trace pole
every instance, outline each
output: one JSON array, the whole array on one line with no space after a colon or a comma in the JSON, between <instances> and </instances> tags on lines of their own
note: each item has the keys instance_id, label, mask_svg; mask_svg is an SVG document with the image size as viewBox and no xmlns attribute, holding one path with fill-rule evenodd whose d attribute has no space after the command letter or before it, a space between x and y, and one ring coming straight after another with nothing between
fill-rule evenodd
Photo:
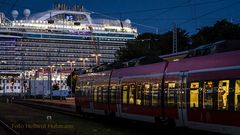
<instances>
[{"instance_id":1,"label":"pole","mask_svg":"<svg viewBox=\"0 0 240 135\"><path fill-rule=\"evenodd\" d=\"M70 75L71 79L70 77L71 81L71 85L70 83L71 89L71 98L72 96L72 62L70 63L71 69L71 75L70 73L71 77Z\"/></svg>"},{"instance_id":2,"label":"pole","mask_svg":"<svg viewBox=\"0 0 240 135\"><path fill-rule=\"evenodd\" d=\"M177 47L178 49L177 40L177 27L175 22L173 25L173 53L177 53Z\"/></svg>"},{"instance_id":3,"label":"pole","mask_svg":"<svg viewBox=\"0 0 240 135\"><path fill-rule=\"evenodd\" d=\"M43 86L42 84L43 88L43 92L42 97L44 101L45 90L45 86L44 75L45 71L43 67L42 69L42 73L43 72L42 76Z\"/></svg>"}]
</instances>

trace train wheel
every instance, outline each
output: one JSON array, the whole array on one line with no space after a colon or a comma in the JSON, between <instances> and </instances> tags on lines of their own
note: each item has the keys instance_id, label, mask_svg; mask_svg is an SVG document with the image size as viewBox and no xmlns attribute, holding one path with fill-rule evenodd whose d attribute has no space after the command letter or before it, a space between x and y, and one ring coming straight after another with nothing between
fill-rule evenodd
<instances>
[{"instance_id":1,"label":"train wheel","mask_svg":"<svg viewBox=\"0 0 240 135\"><path fill-rule=\"evenodd\" d=\"M76 112L81 114L82 112L81 106L76 106Z\"/></svg>"},{"instance_id":2,"label":"train wheel","mask_svg":"<svg viewBox=\"0 0 240 135\"><path fill-rule=\"evenodd\" d=\"M176 127L176 124L174 119L169 118L167 121L167 126L171 128Z\"/></svg>"},{"instance_id":3,"label":"train wheel","mask_svg":"<svg viewBox=\"0 0 240 135\"><path fill-rule=\"evenodd\" d=\"M166 128L172 128L176 126L174 119L168 118L163 118L155 117L155 123L160 126Z\"/></svg>"}]
</instances>

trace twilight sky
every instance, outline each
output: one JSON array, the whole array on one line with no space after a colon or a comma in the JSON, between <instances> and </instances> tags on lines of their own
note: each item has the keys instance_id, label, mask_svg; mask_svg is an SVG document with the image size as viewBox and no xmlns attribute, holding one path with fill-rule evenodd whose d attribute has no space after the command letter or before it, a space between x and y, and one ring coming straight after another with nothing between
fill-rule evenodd
<instances>
[{"instance_id":1,"label":"twilight sky","mask_svg":"<svg viewBox=\"0 0 240 135\"><path fill-rule=\"evenodd\" d=\"M33 14L34 13L44 11L52 8L54 2L63 2L69 5L82 4L86 9L94 12L98 14L98 16L105 17L111 19L115 18L124 20L128 18L130 19L135 27L137 27L140 33L147 32L154 32L163 33L168 31L172 29L172 24L175 22L177 26L187 30L191 34L197 32L197 28L204 26L210 25L214 24L217 20L226 19L235 23L240 23L240 0L0 0L0 12L4 12L8 18L12 19L10 14L12 10L17 9L21 15L25 8L29 8Z\"/></svg>"}]
</instances>

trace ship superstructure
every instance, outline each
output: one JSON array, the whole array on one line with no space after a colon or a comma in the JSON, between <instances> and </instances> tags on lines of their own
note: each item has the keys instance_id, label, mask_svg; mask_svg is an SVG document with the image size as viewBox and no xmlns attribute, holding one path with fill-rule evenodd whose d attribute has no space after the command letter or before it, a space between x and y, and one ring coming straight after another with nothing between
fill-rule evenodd
<instances>
[{"instance_id":1,"label":"ship superstructure","mask_svg":"<svg viewBox=\"0 0 240 135\"><path fill-rule=\"evenodd\" d=\"M82 6L74 6L72 10L70 10L63 4L56 4L54 9L32 15L29 9L24 9L24 18L21 20L17 20L18 12L17 10L12 11L13 20L10 20L5 17L3 13L0 14L0 64L0 71L3 72L9 71L16 72L22 72L23 70L27 70L45 68L52 66L62 65L63 68L71 68L73 69L86 68L98 65L102 63L111 63L115 61L115 54L118 49L125 46L126 42L129 40L135 39L137 35L137 29L132 27L130 19L123 20L95 19L91 18L91 13L84 10Z\"/></svg>"},{"instance_id":2,"label":"ship superstructure","mask_svg":"<svg viewBox=\"0 0 240 135\"><path fill-rule=\"evenodd\" d=\"M87 11L80 5L74 5L71 9L64 4L60 3L57 3L52 10L36 13L31 15L31 11L27 8L23 12L25 18L18 20L19 13L16 9L12 11L12 20L5 17L4 13L0 13L0 94L13 93L31 94L36 93L37 88L40 88L42 95L47 95L51 93L52 85L58 85L60 89L71 89L66 87L66 79L73 69L84 69L102 64L103 63L111 63L116 60L115 55L116 51L122 47L125 47L126 42L129 40L135 39L137 35L137 29L132 27L130 19L123 20L115 20L91 18L91 12ZM67 71L68 75L64 72Z\"/></svg>"}]
</instances>

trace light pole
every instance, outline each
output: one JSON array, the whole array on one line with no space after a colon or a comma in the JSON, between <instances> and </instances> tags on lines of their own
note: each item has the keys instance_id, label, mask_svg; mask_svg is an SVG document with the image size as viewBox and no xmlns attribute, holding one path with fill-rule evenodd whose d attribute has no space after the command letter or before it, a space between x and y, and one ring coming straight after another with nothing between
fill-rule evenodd
<instances>
[{"instance_id":1,"label":"light pole","mask_svg":"<svg viewBox=\"0 0 240 135\"><path fill-rule=\"evenodd\" d=\"M59 74L60 72L59 77L60 79L59 84L60 96L60 100L62 100L62 90L61 90L63 85L62 84L62 76L63 66L66 64L58 64L60 67L60 69Z\"/></svg>"},{"instance_id":2,"label":"light pole","mask_svg":"<svg viewBox=\"0 0 240 135\"><path fill-rule=\"evenodd\" d=\"M87 58L80 58L81 61L83 61L83 68L85 68L86 64L86 60L90 60Z\"/></svg>"},{"instance_id":3,"label":"light pole","mask_svg":"<svg viewBox=\"0 0 240 135\"><path fill-rule=\"evenodd\" d=\"M44 96L45 92L44 94L45 90L44 92L45 87L44 80L44 71L45 73L44 68L40 68L42 71L41 70L42 74L43 86L43 92L42 97L44 100Z\"/></svg>"},{"instance_id":4,"label":"light pole","mask_svg":"<svg viewBox=\"0 0 240 135\"><path fill-rule=\"evenodd\" d=\"M49 67L49 71L48 74L49 72L48 79L49 86L50 92L50 98L52 101L52 69L56 66L52 65L54 66L47 66Z\"/></svg>"},{"instance_id":5,"label":"light pole","mask_svg":"<svg viewBox=\"0 0 240 135\"><path fill-rule=\"evenodd\" d=\"M72 65L76 62L74 61L67 61L67 63L70 63L71 71L70 76L70 81L71 79L70 83L71 95L72 98Z\"/></svg>"}]
</instances>

